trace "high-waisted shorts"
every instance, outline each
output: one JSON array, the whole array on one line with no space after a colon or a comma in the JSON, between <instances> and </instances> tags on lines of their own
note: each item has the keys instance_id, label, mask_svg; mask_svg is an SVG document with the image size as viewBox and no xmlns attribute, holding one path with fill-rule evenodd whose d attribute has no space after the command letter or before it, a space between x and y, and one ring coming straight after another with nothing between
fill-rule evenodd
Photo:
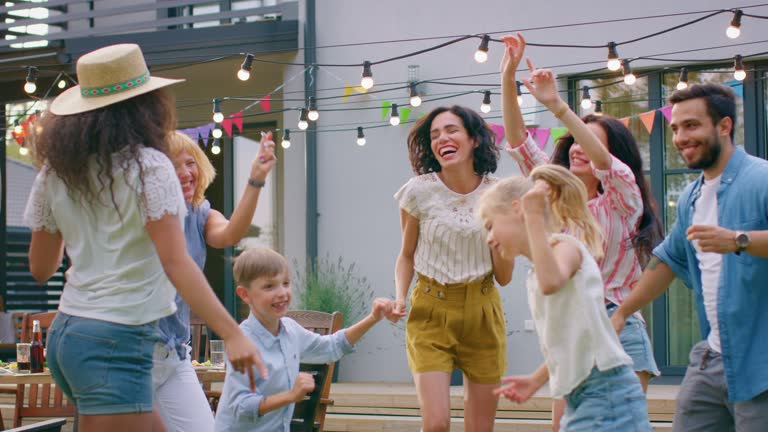
<instances>
[{"instance_id":1,"label":"high-waisted shorts","mask_svg":"<svg viewBox=\"0 0 768 432\"><path fill-rule=\"evenodd\" d=\"M406 340L409 365L413 373L436 371L450 372L460 368L470 382L485 384L494 384L499 382L506 369L506 347L505 322L499 293L493 282L492 273L481 280L465 283L443 284L420 274L411 296L411 307L406 326Z\"/></svg>"}]
</instances>

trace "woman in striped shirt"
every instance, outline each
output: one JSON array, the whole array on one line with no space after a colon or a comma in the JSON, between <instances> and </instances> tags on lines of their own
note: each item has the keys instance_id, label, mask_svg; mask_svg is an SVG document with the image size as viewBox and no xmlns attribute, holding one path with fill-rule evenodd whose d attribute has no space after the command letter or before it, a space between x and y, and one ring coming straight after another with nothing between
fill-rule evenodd
<instances>
[{"instance_id":1,"label":"woman in striped shirt","mask_svg":"<svg viewBox=\"0 0 768 432\"><path fill-rule=\"evenodd\" d=\"M648 259L655 244L662 239L661 224L655 212L655 205L644 178L641 158L637 144L630 131L619 121L609 117L590 115L580 119L559 96L554 76L550 70L535 70L532 62L528 60L531 78L522 80L530 93L568 127L569 133L558 139L551 161L531 138L526 129L517 100L515 73L524 52L525 40L519 35L502 37L507 49L502 64L502 86L503 114L507 140L507 150L518 163L525 176L536 166L550 162L566 167L583 181L588 190L590 210L604 231L604 257L598 261L604 282L606 307L609 317L629 294L641 275L641 267ZM653 357L649 337L642 317L639 313L627 319L627 325L619 336L625 351L632 357L635 370L645 391L651 377L661 375ZM554 407L553 424L556 431L564 407L556 403Z\"/></svg>"}]
</instances>

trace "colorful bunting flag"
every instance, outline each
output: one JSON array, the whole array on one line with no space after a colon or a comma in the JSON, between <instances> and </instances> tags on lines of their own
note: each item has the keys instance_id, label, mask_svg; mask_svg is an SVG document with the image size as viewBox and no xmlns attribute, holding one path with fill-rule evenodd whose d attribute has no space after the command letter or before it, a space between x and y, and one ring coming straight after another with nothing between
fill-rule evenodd
<instances>
[{"instance_id":1,"label":"colorful bunting flag","mask_svg":"<svg viewBox=\"0 0 768 432\"><path fill-rule=\"evenodd\" d=\"M401 120L403 123L407 121L411 113L411 109L409 108L400 108L399 111L400 116Z\"/></svg>"},{"instance_id":2,"label":"colorful bunting flag","mask_svg":"<svg viewBox=\"0 0 768 432\"><path fill-rule=\"evenodd\" d=\"M223 120L221 124L228 137L232 137L232 119L230 118L226 118L228 119Z\"/></svg>"},{"instance_id":3,"label":"colorful bunting flag","mask_svg":"<svg viewBox=\"0 0 768 432\"><path fill-rule=\"evenodd\" d=\"M346 101L351 94L352 94L354 90L352 86L348 85L345 85L343 95L341 100L342 102L346 102Z\"/></svg>"},{"instance_id":4,"label":"colorful bunting flag","mask_svg":"<svg viewBox=\"0 0 768 432\"><path fill-rule=\"evenodd\" d=\"M390 109L392 104L392 102L388 101L382 101L382 107L381 116L382 120L385 120L390 113Z\"/></svg>"},{"instance_id":5,"label":"colorful bunting flag","mask_svg":"<svg viewBox=\"0 0 768 432\"><path fill-rule=\"evenodd\" d=\"M260 106L261 105L265 112L269 112L271 107L271 94L268 94L261 98L259 102Z\"/></svg>"},{"instance_id":6,"label":"colorful bunting flag","mask_svg":"<svg viewBox=\"0 0 768 432\"><path fill-rule=\"evenodd\" d=\"M501 146L501 144L505 137L505 129L503 125L488 123L488 124L493 131L496 137L496 144L497 146Z\"/></svg>"},{"instance_id":7,"label":"colorful bunting flag","mask_svg":"<svg viewBox=\"0 0 768 432\"><path fill-rule=\"evenodd\" d=\"M667 121L667 122L671 122L671 115L672 105L666 105L666 106L659 108L659 110L664 116Z\"/></svg>"},{"instance_id":8,"label":"colorful bunting flag","mask_svg":"<svg viewBox=\"0 0 768 432\"><path fill-rule=\"evenodd\" d=\"M631 117L626 117L618 119L620 121L624 124L625 127L629 128L630 118Z\"/></svg>"},{"instance_id":9,"label":"colorful bunting flag","mask_svg":"<svg viewBox=\"0 0 768 432\"><path fill-rule=\"evenodd\" d=\"M652 110L647 112L641 113L638 115L646 129L650 133L652 131L656 114L656 110Z\"/></svg>"},{"instance_id":10,"label":"colorful bunting flag","mask_svg":"<svg viewBox=\"0 0 768 432\"><path fill-rule=\"evenodd\" d=\"M243 130L243 112L239 111L230 116L232 119L233 123L237 126L240 133L242 134Z\"/></svg>"},{"instance_id":11,"label":"colorful bunting flag","mask_svg":"<svg viewBox=\"0 0 768 432\"><path fill-rule=\"evenodd\" d=\"M567 131L567 128L563 127L559 127L557 128L552 128L550 131L550 136L553 142L556 143L558 139L564 135Z\"/></svg>"}]
</instances>

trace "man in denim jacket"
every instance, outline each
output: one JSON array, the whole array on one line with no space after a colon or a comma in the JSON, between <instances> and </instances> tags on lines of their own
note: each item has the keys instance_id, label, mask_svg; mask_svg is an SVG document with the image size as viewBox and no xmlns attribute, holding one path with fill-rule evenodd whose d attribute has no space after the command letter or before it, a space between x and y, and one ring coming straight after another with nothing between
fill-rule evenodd
<instances>
[{"instance_id":1,"label":"man in denim jacket","mask_svg":"<svg viewBox=\"0 0 768 432\"><path fill-rule=\"evenodd\" d=\"M702 175L686 187L677 204L677 220L663 243L653 250L654 255L629 298L618 308L612 319L615 328L620 329L626 318L664 292L676 276L693 289L703 340L693 347L688 367L678 395L673 431L768 431L768 337L768 162L750 155L732 143L736 118L735 95L729 87L717 84L702 84L675 92L669 99L673 105L671 121L674 143L689 168L702 170Z\"/></svg>"}]
</instances>

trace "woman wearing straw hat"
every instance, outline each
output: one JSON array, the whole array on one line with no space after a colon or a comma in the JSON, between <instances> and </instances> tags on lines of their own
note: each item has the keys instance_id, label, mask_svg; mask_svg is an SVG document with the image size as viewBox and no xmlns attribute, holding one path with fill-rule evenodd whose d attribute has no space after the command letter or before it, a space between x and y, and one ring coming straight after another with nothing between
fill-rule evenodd
<instances>
[{"instance_id":1,"label":"woman wearing straw hat","mask_svg":"<svg viewBox=\"0 0 768 432\"><path fill-rule=\"evenodd\" d=\"M71 261L58 312L48 334L48 365L57 384L77 407L81 431L165 431L159 416L153 414L151 371L155 343L160 342L157 320L175 312L174 285L187 302L226 342L228 358L236 369L254 377L253 365L264 371L257 348L248 340L215 296L202 273L186 251L182 223L186 208L175 170L164 152L168 134L175 126L173 99L164 87L181 81L150 76L138 45L128 44L105 47L82 56L76 65L80 85L67 90L52 102L37 144L36 157L42 167L34 183L24 216L32 230L29 258L31 274L39 281L46 281L59 266L65 246Z\"/></svg>"}]
</instances>

